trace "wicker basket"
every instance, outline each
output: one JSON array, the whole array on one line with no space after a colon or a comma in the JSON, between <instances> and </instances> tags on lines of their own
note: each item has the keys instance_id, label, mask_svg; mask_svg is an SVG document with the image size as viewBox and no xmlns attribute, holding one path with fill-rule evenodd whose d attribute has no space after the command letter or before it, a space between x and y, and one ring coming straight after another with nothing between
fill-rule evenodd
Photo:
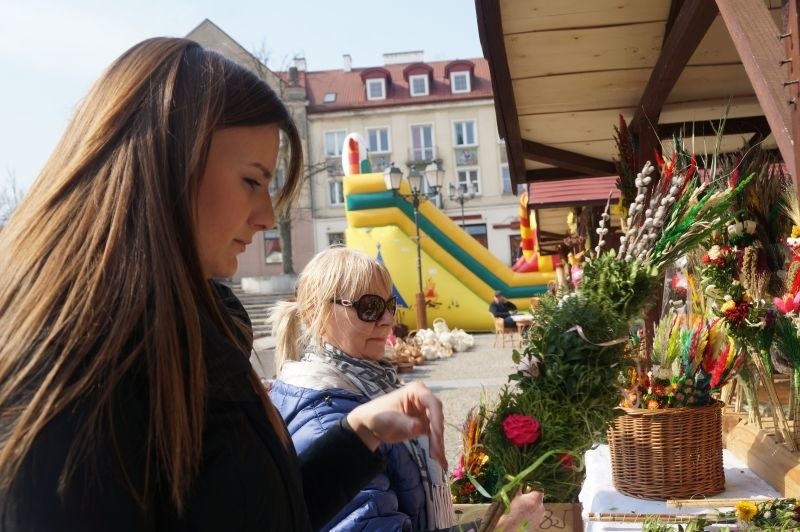
<instances>
[{"instance_id":1,"label":"wicker basket","mask_svg":"<svg viewBox=\"0 0 800 532\"><path fill-rule=\"evenodd\" d=\"M661 500L714 495L724 490L725 481L722 459L721 402L716 402L708 406L664 409L660 410L625 409L626 413L612 421L608 430L613 482L618 491L637 498Z\"/></svg>"}]
</instances>

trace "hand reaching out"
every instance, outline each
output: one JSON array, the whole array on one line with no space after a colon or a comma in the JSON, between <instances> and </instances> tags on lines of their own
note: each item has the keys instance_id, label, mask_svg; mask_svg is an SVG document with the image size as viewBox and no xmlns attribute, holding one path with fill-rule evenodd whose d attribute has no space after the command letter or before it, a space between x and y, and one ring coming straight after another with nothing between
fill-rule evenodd
<instances>
[{"instance_id":1,"label":"hand reaching out","mask_svg":"<svg viewBox=\"0 0 800 532\"><path fill-rule=\"evenodd\" d=\"M423 435L429 436L431 456L446 470L447 466L444 449L443 430L444 426L441 401L421 382L413 382L391 393L374 399L352 410L347 416L347 421L367 446L374 451L380 443L396 443Z\"/></svg>"},{"instance_id":2,"label":"hand reaching out","mask_svg":"<svg viewBox=\"0 0 800 532\"><path fill-rule=\"evenodd\" d=\"M497 524L496 530L500 532L504 531L508 532L520 530L537 529L543 519L545 511L543 503L543 496L542 492L534 491L526 493L521 493L512 499L511 505L509 511L501 516Z\"/></svg>"}]
</instances>

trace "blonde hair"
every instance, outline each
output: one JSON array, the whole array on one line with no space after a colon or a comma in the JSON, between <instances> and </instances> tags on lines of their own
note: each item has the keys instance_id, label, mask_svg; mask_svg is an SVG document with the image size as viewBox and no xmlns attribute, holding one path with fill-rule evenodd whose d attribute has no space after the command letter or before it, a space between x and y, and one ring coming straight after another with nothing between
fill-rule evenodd
<instances>
[{"instance_id":1,"label":"blonde hair","mask_svg":"<svg viewBox=\"0 0 800 532\"><path fill-rule=\"evenodd\" d=\"M232 328L247 329L227 317L201 271L195 243L196 196L213 132L228 127L276 124L283 132L292 152L286 182L275 198L276 210L285 209L300 189L302 162L300 136L287 110L273 90L249 70L187 39L155 38L132 47L110 66L80 105L54 153L0 235L0 401L0 491L12 482L35 439L50 420L82 398L88 406L86 420L79 426L58 484L62 490L80 458L91 456L93 444L102 433L115 442L113 396L123 378L134 372L145 377L149 400L142 489L127 484L136 502L143 507L158 472L179 514L202 455L206 378L200 321L205 313L227 337L241 345ZM285 433L279 419L258 385L271 420L280 438ZM249 379L255 387L258 380L253 372Z\"/></svg>"},{"instance_id":2,"label":"blonde hair","mask_svg":"<svg viewBox=\"0 0 800 532\"><path fill-rule=\"evenodd\" d=\"M298 360L304 348L310 344L320 344L328 322L331 316L334 298L355 299L366 293L391 292L392 282L387 269L374 258L358 250L337 246L319 252L306 266L298 277L296 300L279 302L274 306L269 318L276 341L275 356L275 368L278 375L286 360Z\"/></svg>"}]
</instances>

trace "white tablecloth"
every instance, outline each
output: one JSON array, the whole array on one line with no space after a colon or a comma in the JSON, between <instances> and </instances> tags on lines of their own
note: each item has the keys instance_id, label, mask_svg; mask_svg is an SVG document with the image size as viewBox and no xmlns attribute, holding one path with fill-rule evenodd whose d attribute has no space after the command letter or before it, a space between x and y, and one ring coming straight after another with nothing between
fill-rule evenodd
<instances>
[{"instance_id":1,"label":"white tablecloth","mask_svg":"<svg viewBox=\"0 0 800 532\"><path fill-rule=\"evenodd\" d=\"M589 512L600 513L673 514L707 513L709 509L697 508L668 508L665 502L639 499L619 493L613 486L609 450L607 445L602 445L597 448L589 451L585 455L587 476L579 496L583 509L585 532L624 530L640 530L642 524L606 522L591 522L586 519ZM723 465L725 472L725 491L711 498L748 498L761 496L769 498L782 496L766 482L756 475L742 462L726 449L723 449Z\"/></svg>"}]
</instances>

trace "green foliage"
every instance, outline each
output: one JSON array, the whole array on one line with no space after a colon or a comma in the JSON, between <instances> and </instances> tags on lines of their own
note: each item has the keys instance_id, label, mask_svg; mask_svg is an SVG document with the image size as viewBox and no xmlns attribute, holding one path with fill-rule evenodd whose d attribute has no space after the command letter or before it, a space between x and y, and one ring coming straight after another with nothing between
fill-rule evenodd
<instances>
[{"instance_id":1,"label":"green foliage","mask_svg":"<svg viewBox=\"0 0 800 532\"><path fill-rule=\"evenodd\" d=\"M724 182L717 180L708 187L701 186L697 176L692 177L688 184L695 191L691 194L684 192L670 212L669 218L665 223L661 236L655 244L649 263L661 269L673 264L679 258L709 239L713 232L723 230L730 218L728 214L735 199L753 179L753 174L741 179L735 188L727 188Z\"/></svg>"},{"instance_id":2,"label":"green foliage","mask_svg":"<svg viewBox=\"0 0 800 532\"><path fill-rule=\"evenodd\" d=\"M534 357L541 361L540 368L541 377L536 379L522 379L521 386L533 386L563 402L572 402L584 400L586 396L605 396L610 404L615 405L619 398L616 380L628 336L628 320L613 308L610 300L581 292L563 298L559 301L549 298L543 302L536 319L529 329L527 346L521 358Z\"/></svg>"},{"instance_id":3,"label":"green foliage","mask_svg":"<svg viewBox=\"0 0 800 532\"><path fill-rule=\"evenodd\" d=\"M516 476L548 451L559 451L564 454L554 454L544 459L536 469L520 480L544 492L546 502L576 501L584 476L583 468L578 465L578 461L586 449L580 428L585 424L584 413L573 405L566 405L544 394L538 394L531 387L519 395L508 387L501 394L501 399L496 410L504 414L490 418L484 437L484 445L488 453L503 469L507 475ZM502 425L506 415L522 412L537 419L541 424L541 436L537 442L521 448L514 446L505 436ZM564 457L570 450L576 455L569 459Z\"/></svg>"},{"instance_id":4,"label":"green foliage","mask_svg":"<svg viewBox=\"0 0 800 532\"><path fill-rule=\"evenodd\" d=\"M608 306L604 312L608 314L615 314L627 321L631 321L641 316L644 310L652 301L650 296L654 294L655 290L661 283L656 269L641 264L637 261L620 260L614 251L610 251L588 261L584 266L584 275L580 287L580 292L590 297L606 299Z\"/></svg>"},{"instance_id":5,"label":"green foliage","mask_svg":"<svg viewBox=\"0 0 800 532\"><path fill-rule=\"evenodd\" d=\"M585 473L576 463L594 444L604 441L607 423L615 417L620 395L616 374L624 370L629 325L624 316L610 309L611 301L595 294L579 293L558 300L553 297L544 297L528 334L528 344L523 352L514 354L515 362L530 360L538 370L537 376L521 372L511 376L512 383L501 392L499 401L486 428L484 443L488 454L499 463L507 475L516 476L537 458L550 450L558 453L544 460L541 465L527 475L524 481L543 489L547 502L567 502L576 500ZM541 423L541 438L537 443L520 449L512 445L504 435L502 421L512 412L533 416ZM563 452L573 455L573 467L566 466Z\"/></svg>"}]
</instances>

